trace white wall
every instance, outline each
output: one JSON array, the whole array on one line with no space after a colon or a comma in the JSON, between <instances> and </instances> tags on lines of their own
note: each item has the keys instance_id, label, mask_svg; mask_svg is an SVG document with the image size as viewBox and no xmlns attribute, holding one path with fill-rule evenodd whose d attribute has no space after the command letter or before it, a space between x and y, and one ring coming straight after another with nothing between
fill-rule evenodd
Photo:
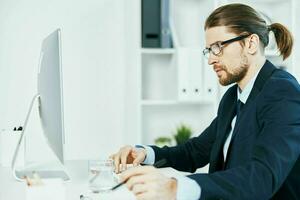
<instances>
[{"instance_id":1,"label":"white wall","mask_svg":"<svg viewBox=\"0 0 300 200\"><path fill-rule=\"evenodd\" d=\"M0 129L9 129L15 126L23 124L31 99L36 91L36 82L37 66L42 39L59 26L62 30L62 44L65 117L66 145L67 159L92 158L108 154L117 149L123 141L124 129L124 104L125 92L124 35L124 0L87 0L83 1L65 0L28 0L24 1L18 0L0 0L0 89L1 93L0 100ZM41 154L39 138L34 136L41 133L35 133L31 131L29 139L35 143L35 147L30 146L30 151L37 155ZM39 123L35 120L31 130L38 130Z\"/></svg>"},{"instance_id":2,"label":"white wall","mask_svg":"<svg viewBox=\"0 0 300 200\"><path fill-rule=\"evenodd\" d=\"M140 122L139 102L141 91L141 82L140 78L141 72L141 65L140 67L141 59L140 53L141 41L141 28L140 30L141 22L140 18L141 14L141 0L131 0L127 2L126 0L124 17L125 21L125 43L126 49L125 53L126 57L125 62L126 62L125 83L126 81L125 110L125 124L126 136L123 140L125 144L136 144L141 143Z\"/></svg>"}]
</instances>

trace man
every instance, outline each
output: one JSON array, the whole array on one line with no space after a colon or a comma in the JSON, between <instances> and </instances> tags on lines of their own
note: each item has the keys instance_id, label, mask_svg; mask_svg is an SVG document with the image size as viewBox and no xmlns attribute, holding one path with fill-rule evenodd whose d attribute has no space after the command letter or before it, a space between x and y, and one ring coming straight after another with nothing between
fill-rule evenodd
<instances>
[{"instance_id":1,"label":"man","mask_svg":"<svg viewBox=\"0 0 300 200\"><path fill-rule=\"evenodd\" d=\"M269 31L273 31L280 52L285 60L290 54L292 49L293 41L291 34L284 26L278 23L268 25L253 8L242 4L228 4L217 9L206 19L205 28L206 49L202 52L208 57L208 63L212 66L218 77L220 84L225 85L235 83L224 95L219 105L217 116L207 128L197 137L191 139L182 145L174 147L165 147L145 146L141 148L125 146L112 156L115 162L117 173L121 168L126 168L126 164L131 163L135 165L142 163L151 164L164 158L168 161L165 167L172 167L178 170L193 172L198 168L210 163L209 174L193 174L186 177L178 177L170 178L163 175L156 168L149 166L142 166L129 169L122 173L122 180L126 180L126 186L136 195L137 199L192 199L300 199L300 162L299 158L300 150L300 86L293 76L286 72L277 68L265 58L264 49L269 41Z\"/></svg>"}]
</instances>

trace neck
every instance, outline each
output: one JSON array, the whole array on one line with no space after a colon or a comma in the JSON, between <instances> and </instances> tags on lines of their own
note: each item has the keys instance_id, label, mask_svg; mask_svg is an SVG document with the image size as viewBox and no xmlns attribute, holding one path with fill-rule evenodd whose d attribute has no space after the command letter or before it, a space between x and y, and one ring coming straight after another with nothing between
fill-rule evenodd
<instances>
[{"instance_id":1,"label":"neck","mask_svg":"<svg viewBox=\"0 0 300 200\"><path fill-rule=\"evenodd\" d=\"M245 76L241 81L237 82L238 86L241 90L243 90L251 79L255 76L257 72L261 69L264 64L266 60L267 59L263 56L254 59L256 60L250 63L249 68L246 75Z\"/></svg>"}]
</instances>

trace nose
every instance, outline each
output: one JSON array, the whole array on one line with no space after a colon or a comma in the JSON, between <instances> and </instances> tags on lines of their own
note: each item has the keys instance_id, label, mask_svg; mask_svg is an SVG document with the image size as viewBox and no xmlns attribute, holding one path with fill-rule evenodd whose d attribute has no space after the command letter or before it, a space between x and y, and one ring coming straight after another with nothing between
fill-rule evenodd
<instances>
[{"instance_id":1,"label":"nose","mask_svg":"<svg viewBox=\"0 0 300 200\"><path fill-rule=\"evenodd\" d=\"M209 65L213 65L218 62L218 57L214 55L211 53L210 52L208 59L208 63Z\"/></svg>"}]
</instances>

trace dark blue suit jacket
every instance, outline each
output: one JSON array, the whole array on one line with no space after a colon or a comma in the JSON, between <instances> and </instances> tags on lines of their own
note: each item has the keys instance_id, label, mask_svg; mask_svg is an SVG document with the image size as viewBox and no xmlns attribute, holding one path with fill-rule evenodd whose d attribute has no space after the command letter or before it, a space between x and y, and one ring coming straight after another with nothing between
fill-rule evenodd
<instances>
[{"instance_id":1,"label":"dark blue suit jacket","mask_svg":"<svg viewBox=\"0 0 300 200\"><path fill-rule=\"evenodd\" d=\"M168 162L167 166L183 171L188 171L193 172L198 168L202 167L210 163L209 174L194 174L187 176L195 180L201 187L201 199L249 199L253 200L280 199L300 199L300 86L294 77L285 71L276 68L267 60L259 73L255 81L253 88L247 101L236 123L231 142L231 146L227 156L227 160L226 167L222 169L222 159L223 147L226 137L230 130L230 125L232 120L235 115L237 95L237 85L232 86L225 94L222 99L219 106L217 116L212 122L208 128L197 137L191 139L184 144L174 147L166 147L160 148L153 146L156 161L166 157Z\"/></svg>"}]
</instances>

